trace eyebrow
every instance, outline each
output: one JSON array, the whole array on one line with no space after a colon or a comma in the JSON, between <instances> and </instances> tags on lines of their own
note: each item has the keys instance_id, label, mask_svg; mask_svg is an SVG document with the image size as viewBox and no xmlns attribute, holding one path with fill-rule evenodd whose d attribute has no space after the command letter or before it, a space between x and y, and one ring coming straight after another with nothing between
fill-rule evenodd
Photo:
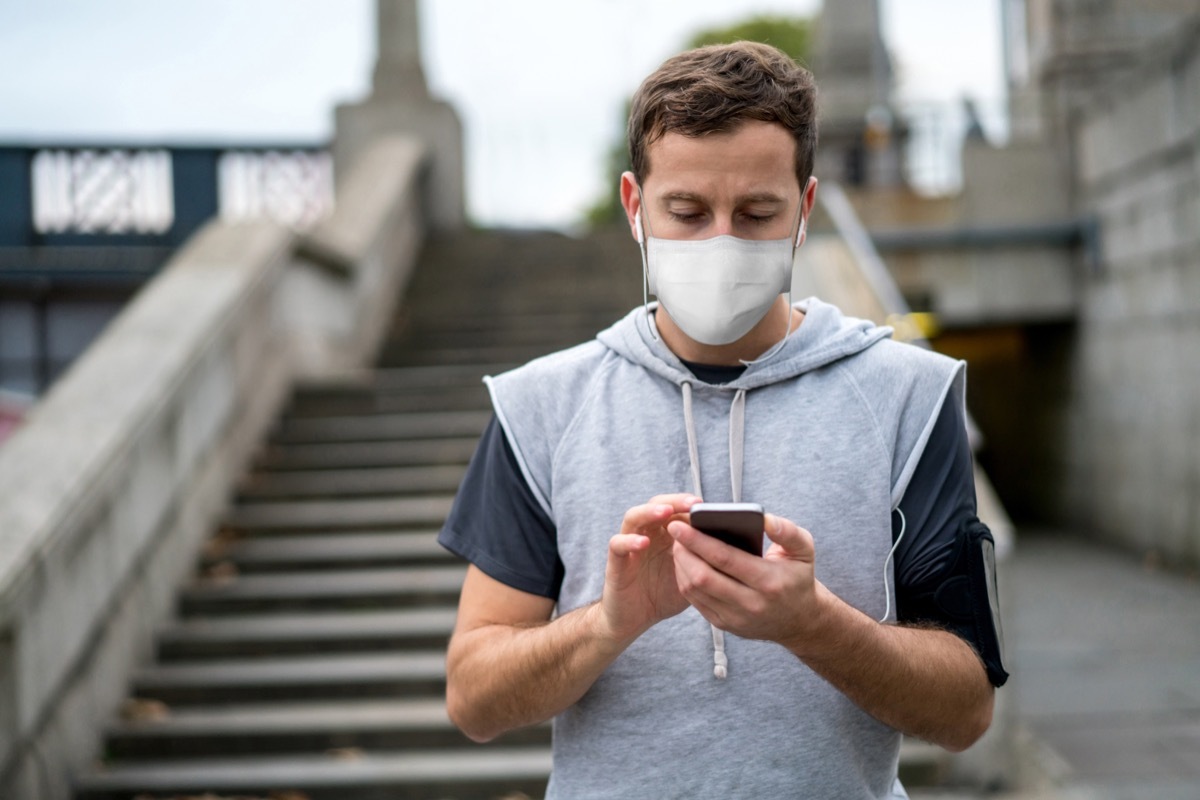
<instances>
[{"instance_id":1,"label":"eyebrow","mask_svg":"<svg viewBox=\"0 0 1200 800\"><path fill-rule=\"evenodd\" d=\"M760 192L737 197L734 205L742 205L748 203L777 203L784 204L788 202L786 198L771 192ZM684 191L673 191L662 195L662 201L681 201L706 203L707 199L696 193Z\"/></svg>"}]
</instances>

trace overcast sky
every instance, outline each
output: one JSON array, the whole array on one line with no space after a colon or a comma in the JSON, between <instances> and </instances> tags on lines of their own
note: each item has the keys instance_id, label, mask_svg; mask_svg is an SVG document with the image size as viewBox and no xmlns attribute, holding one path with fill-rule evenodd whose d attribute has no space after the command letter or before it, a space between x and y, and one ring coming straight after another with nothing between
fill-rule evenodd
<instances>
[{"instance_id":1,"label":"overcast sky","mask_svg":"<svg viewBox=\"0 0 1200 800\"><path fill-rule=\"evenodd\" d=\"M374 2L359 0L0 0L0 142L152 142L325 141L332 135L332 106L366 95L375 53ZM620 132L623 101L648 72L681 47L694 30L761 12L811 14L819 8L818 0L436 0L421 1L425 72L435 94L453 103L463 117L466 133L469 214L479 223L519 225L566 224L599 194L606 148ZM884 31L896 65L898 96L907 103L953 103L967 94L994 108L1002 101L999 0L882 0Z\"/></svg>"}]
</instances>

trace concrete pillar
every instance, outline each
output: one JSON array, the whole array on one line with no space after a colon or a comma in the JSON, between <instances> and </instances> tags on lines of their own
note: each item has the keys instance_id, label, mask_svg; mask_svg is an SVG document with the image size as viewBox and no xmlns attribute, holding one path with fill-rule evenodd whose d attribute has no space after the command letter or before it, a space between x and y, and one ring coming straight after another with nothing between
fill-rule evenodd
<instances>
[{"instance_id":1,"label":"concrete pillar","mask_svg":"<svg viewBox=\"0 0 1200 800\"><path fill-rule=\"evenodd\" d=\"M422 68L417 0L377 0L378 50L371 95L363 102L339 105L336 110L336 133L333 148L336 174L345 175L351 163L378 137L391 134L411 134L421 139L431 152L431 164L425 191L428 216L434 228L445 230L463 228L465 221L463 137L460 119L451 105L430 96Z\"/></svg>"},{"instance_id":2,"label":"concrete pillar","mask_svg":"<svg viewBox=\"0 0 1200 800\"><path fill-rule=\"evenodd\" d=\"M822 115L830 118L863 120L873 106L887 103L890 95L891 65L881 35L878 0L840 0L823 4L816 41L816 63L818 82L821 88Z\"/></svg>"},{"instance_id":3,"label":"concrete pillar","mask_svg":"<svg viewBox=\"0 0 1200 800\"><path fill-rule=\"evenodd\" d=\"M838 0L824 3L818 25L815 45L814 70L820 92L818 103L821 129L817 173L819 177L831 177L850 185L892 186L901 183L900 145L904 134L890 108L892 67L881 33L879 0Z\"/></svg>"}]
</instances>

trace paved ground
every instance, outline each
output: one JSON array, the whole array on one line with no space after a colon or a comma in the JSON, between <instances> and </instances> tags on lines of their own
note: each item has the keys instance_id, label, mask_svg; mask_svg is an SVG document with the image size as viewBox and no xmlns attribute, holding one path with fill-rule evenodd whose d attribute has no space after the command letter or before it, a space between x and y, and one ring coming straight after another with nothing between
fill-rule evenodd
<instances>
[{"instance_id":1,"label":"paved ground","mask_svg":"<svg viewBox=\"0 0 1200 800\"><path fill-rule=\"evenodd\" d=\"M1036 765L1051 781L1018 794L1023 798L1143 798L1193 800L1200 798L1200 578L1159 569L1152 561L1060 534L1025 531L1019 535L1013 558L1003 574L1001 588L1008 609L1006 622L1013 675L1006 689L1019 727L1033 736ZM986 797L980 794L914 792L914 798Z\"/></svg>"}]
</instances>

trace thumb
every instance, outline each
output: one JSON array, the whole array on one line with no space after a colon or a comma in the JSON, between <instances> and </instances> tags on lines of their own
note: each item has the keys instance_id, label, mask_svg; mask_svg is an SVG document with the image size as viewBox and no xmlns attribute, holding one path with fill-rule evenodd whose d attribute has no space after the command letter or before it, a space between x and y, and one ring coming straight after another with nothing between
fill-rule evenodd
<instances>
[{"instance_id":1,"label":"thumb","mask_svg":"<svg viewBox=\"0 0 1200 800\"><path fill-rule=\"evenodd\" d=\"M812 564L815 560L815 546L811 533L785 518L767 513L764 518L764 529L773 544L766 555L803 561Z\"/></svg>"}]
</instances>

